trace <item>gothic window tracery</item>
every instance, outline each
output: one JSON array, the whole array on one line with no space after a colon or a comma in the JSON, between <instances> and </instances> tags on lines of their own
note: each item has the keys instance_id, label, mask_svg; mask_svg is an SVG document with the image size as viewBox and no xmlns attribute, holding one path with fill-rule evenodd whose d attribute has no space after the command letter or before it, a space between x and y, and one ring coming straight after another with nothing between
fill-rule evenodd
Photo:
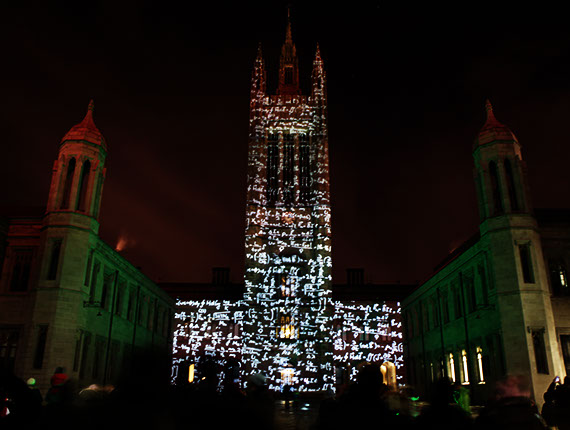
<instances>
[{"instance_id":1,"label":"gothic window tracery","mask_svg":"<svg viewBox=\"0 0 570 430\"><path fill-rule=\"evenodd\" d=\"M294 172L295 158L295 154L294 135L290 134L284 134L284 152L283 173L284 203L289 206L294 203L295 185L294 180L295 176Z\"/></svg>"},{"instance_id":2,"label":"gothic window tracery","mask_svg":"<svg viewBox=\"0 0 570 430\"><path fill-rule=\"evenodd\" d=\"M278 135L274 134L270 134L268 137L267 148L267 200L269 205L274 205L278 199L279 177L279 158Z\"/></svg>"},{"instance_id":3,"label":"gothic window tracery","mask_svg":"<svg viewBox=\"0 0 570 430\"><path fill-rule=\"evenodd\" d=\"M308 135L306 134L300 134L299 137L299 153L300 151L299 169L300 197L301 203L309 203L310 199L310 151Z\"/></svg>"}]
</instances>

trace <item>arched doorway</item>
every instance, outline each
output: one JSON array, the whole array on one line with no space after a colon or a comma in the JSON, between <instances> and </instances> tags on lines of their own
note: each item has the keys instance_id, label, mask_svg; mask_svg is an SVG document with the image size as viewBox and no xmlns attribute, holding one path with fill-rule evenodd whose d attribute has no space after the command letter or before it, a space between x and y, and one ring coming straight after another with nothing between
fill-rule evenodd
<instances>
[{"instance_id":1,"label":"arched doorway","mask_svg":"<svg viewBox=\"0 0 570 430\"><path fill-rule=\"evenodd\" d=\"M396 368L393 362L384 362L380 367L383 377L383 382L387 385L393 388L397 388L396 377Z\"/></svg>"}]
</instances>

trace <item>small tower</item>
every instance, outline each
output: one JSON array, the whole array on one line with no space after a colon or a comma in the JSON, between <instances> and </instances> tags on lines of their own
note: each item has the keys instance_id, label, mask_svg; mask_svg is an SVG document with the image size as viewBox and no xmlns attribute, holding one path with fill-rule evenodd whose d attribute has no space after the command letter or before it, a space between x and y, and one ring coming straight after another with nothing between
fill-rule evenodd
<instances>
[{"instance_id":1,"label":"small tower","mask_svg":"<svg viewBox=\"0 0 570 430\"><path fill-rule=\"evenodd\" d=\"M507 369L516 374L527 375L530 369L531 384L535 399L540 399L552 380L552 375L561 374L563 368L557 350L556 333L544 260L538 227L533 214L527 182L526 169L521 152L521 146L512 131L496 119L491 104L486 101L487 120L474 142L473 153L475 165L474 171L481 219L480 230L482 244L489 254L495 281L497 328L502 334Z\"/></svg>"},{"instance_id":2,"label":"small tower","mask_svg":"<svg viewBox=\"0 0 570 430\"><path fill-rule=\"evenodd\" d=\"M479 210L482 221L501 215L508 214L530 215L532 211L526 180L526 166L522 158L520 145L516 137L508 127L502 124L495 118L491 102L487 100L486 105L487 119L474 144L474 152L476 167L475 172L479 202Z\"/></svg>"},{"instance_id":3,"label":"small tower","mask_svg":"<svg viewBox=\"0 0 570 430\"><path fill-rule=\"evenodd\" d=\"M90 296L87 275L94 248L98 242L99 223L98 218L105 172L105 161L107 153L107 143L93 121L94 103L91 101L84 119L68 131L61 141L57 158L53 165L52 180L40 240L40 264L38 272L38 286L36 300L34 306L34 326L46 328L43 336L47 336L44 368L52 370L62 365L69 373L72 368L73 349L76 343L76 327L85 327L84 312L84 303Z\"/></svg>"},{"instance_id":4,"label":"small tower","mask_svg":"<svg viewBox=\"0 0 570 430\"><path fill-rule=\"evenodd\" d=\"M72 222L85 227L87 222L90 229L97 234L99 226L97 221L99 213L100 200L105 173L104 165L107 153L107 143L93 121L94 102L90 101L85 118L78 124L71 128L63 138L60 144L58 157L54 164L51 184L47 207L47 215L53 217L67 217ZM91 219L79 221L86 217Z\"/></svg>"}]
</instances>

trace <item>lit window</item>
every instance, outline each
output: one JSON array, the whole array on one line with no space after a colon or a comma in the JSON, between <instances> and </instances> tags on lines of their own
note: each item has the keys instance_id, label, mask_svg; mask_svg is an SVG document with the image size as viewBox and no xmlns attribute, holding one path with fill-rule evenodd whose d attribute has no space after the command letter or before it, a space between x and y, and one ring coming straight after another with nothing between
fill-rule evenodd
<instances>
[{"instance_id":1,"label":"lit window","mask_svg":"<svg viewBox=\"0 0 570 430\"><path fill-rule=\"evenodd\" d=\"M483 368L483 363L482 348L478 346L476 350L477 354L477 364L479 379L479 383L485 383Z\"/></svg>"},{"instance_id":2,"label":"lit window","mask_svg":"<svg viewBox=\"0 0 570 430\"><path fill-rule=\"evenodd\" d=\"M288 368L281 370L281 376L282 384L283 386L288 385L293 385L294 371L295 370L291 368Z\"/></svg>"},{"instance_id":3,"label":"lit window","mask_svg":"<svg viewBox=\"0 0 570 430\"><path fill-rule=\"evenodd\" d=\"M449 374L452 382L456 383L455 365L454 358L452 353L450 353L449 356Z\"/></svg>"},{"instance_id":4,"label":"lit window","mask_svg":"<svg viewBox=\"0 0 570 430\"><path fill-rule=\"evenodd\" d=\"M295 327L293 323L290 315L281 315L280 317L278 326L276 330L276 337L283 339L289 339L296 338L297 333Z\"/></svg>"},{"instance_id":5,"label":"lit window","mask_svg":"<svg viewBox=\"0 0 570 430\"><path fill-rule=\"evenodd\" d=\"M462 350L462 365L463 375L463 379L462 383L465 384L469 384L468 361L467 363L467 354L465 350Z\"/></svg>"},{"instance_id":6,"label":"lit window","mask_svg":"<svg viewBox=\"0 0 570 430\"><path fill-rule=\"evenodd\" d=\"M280 285L281 291L281 296L284 297L294 297L295 295L295 278L292 277L287 275L283 275L281 278L281 287Z\"/></svg>"}]
</instances>

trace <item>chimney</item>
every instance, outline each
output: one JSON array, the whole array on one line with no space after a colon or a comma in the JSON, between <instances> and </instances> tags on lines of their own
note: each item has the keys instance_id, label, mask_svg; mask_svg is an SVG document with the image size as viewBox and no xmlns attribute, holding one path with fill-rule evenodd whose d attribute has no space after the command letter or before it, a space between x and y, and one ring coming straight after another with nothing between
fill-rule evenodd
<instances>
[{"instance_id":1,"label":"chimney","mask_svg":"<svg viewBox=\"0 0 570 430\"><path fill-rule=\"evenodd\" d=\"M348 269L347 270L347 284L355 286L364 284L364 269L362 268L350 268Z\"/></svg>"},{"instance_id":2,"label":"chimney","mask_svg":"<svg viewBox=\"0 0 570 430\"><path fill-rule=\"evenodd\" d=\"M212 284L215 285L225 285L229 284L229 278L230 268L226 267L214 267L212 270Z\"/></svg>"}]
</instances>

